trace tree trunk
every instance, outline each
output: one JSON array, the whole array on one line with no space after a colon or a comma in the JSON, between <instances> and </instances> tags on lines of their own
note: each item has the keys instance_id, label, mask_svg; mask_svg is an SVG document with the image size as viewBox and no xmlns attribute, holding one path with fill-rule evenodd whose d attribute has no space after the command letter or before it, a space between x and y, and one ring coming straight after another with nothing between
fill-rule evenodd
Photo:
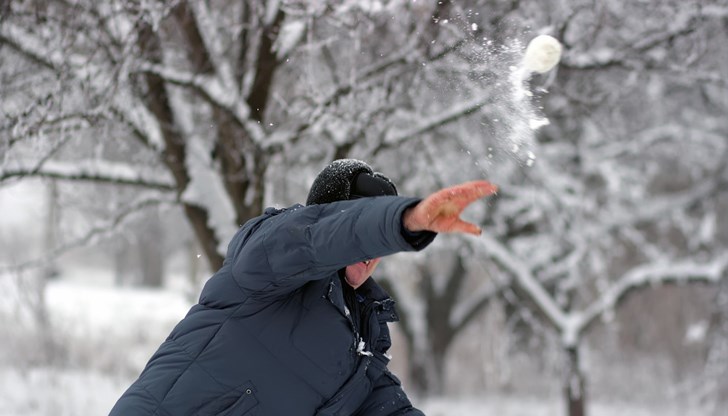
<instances>
[{"instance_id":1,"label":"tree trunk","mask_svg":"<svg viewBox=\"0 0 728 416\"><path fill-rule=\"evenodd\" d=\"M445 370L446 366L446 350L442 351L433 351L433 367L432 375L433 379L430 384L428 393L437 396L441 396L447 394L445 390L445 380L446 374Z\"/></svg>"},{"instance_id":2,"label":"tree trunk","mask_svg":"<svg viewBox=\"0 0 728 416\"><path fill-rule=\"evenodd\" d=\"M154 115L161 127L163 140L165 145L162 156L162 161L173 176L179 196L186 190L190 182L190 178L185 165L188 151L185 139L182 135L171 106L164 79L158 75L150 73L145 73L144 78L146 85L145 103ZM184 212L211 266L215 270L219 269L222 265L224 258L217 250L218 242L215 232L208 224L209 214L205 208L182 201ZM156 63L161 63L163 54L161 42L151 25L143 24L139 31L138 44L144 58Z\"/></svg>"},{"instance_id":3,"label":"tree trunk","mask_svg":"<svg viewBox=\"0 0 728 416\"><path fill-rule=\"evenodd\" d=\"M585 407L586 398L585 391L585 382L579 361L579 354L577 345L565 348L566 358L566 373L564 379L564 390L566 402L567 416L586 416Z\"/></svg>"},{"instance_id":4,"label":"tree trunk","mask_svg":"<svg viewBox=\"0 0 728 416\"><path fill-rule=\"evenodd\" d=\"M418 352L409 347L409 375L412 385L412 390L427 397L442 396L446 394L445 387L445 356L434 352L423 353L422 351Z\"/></svg>"},{"instance_id":5,"label":"tree trunk","mask_svg":"<svg viewBox=\"0 0 728 416\"><path fill-rule=\"evenodd\" d=\"M138 235L137 246L139 262L139 272L141 279L141 285L146 287L159 288L163 286L164 280L164 267L163 230L160 224L160 216L156 213L149 213L139 226L144 227L138 231Z\"/></svg>"},{"instance_id":6,"label":"tree trunk","mask_svg":"<svg viewBox=\"0 0 728 416\"><path fill-rule=\"evenodd\" d=\"M409 348L409 367L410 365L409 374L414 392L415 391L422 394L426 394L431 391L431 380L425 359L425 357L416 357L413 348Z\"/></svg>"},{"instance_id":7,"label":"tree trunk","mask_svg":"<svg viewBox=\"0 0 728 416\"><path fill-rule=\"evenodd\" d=\"M194 239L189 239L185 245L186 247L188 263L187 274L189 286L189 290L186 296L190 302L196 302L200 289L198 279L199 266L201 255L199 254L199 249Z\"/></svg>"},{"instance_id":8,"label":"tree trunk","mask_svg":"<svg viewBox=\"0 0 728 416\"><path fill-rule=\"evenodd\" d=\"M58 199L59 195L56 180L50 180L48 190L47 212L45 228L45 235L44 242L45 248L44 253L51 253L58 246L58 230L59 214ZM58 277L59 272L56 266L55 258L51 258L51 260L44 262L42 274L46 279L53 279Z\"/></svg>"},{"instance_id":9,"label":"tree trunk","mask_svg":"<svg viewBox=\"0 0 728 416\"><path fill-rule=\"evenodd\" d=\"M164 261L162 251L158 244L146 241L142 241L138 246L139 254L139 264L141 279L141 284L146 287L159 288L163 286L164 280Z\"/></svg>"},{"instance_id":10,"label":"tree trunk","mask_svg":"<svg viewBox=\"0 0 728 416\"><path fill-rule=\"evenodd\" d=\"M488 303L488 299L478 302L459 323L453 326L450 321L453 311L458 304L461 290L467 274L465 266L465 259L460 255L456 255L451 266L446 275L446 283L443 289L437 290L434 282L436 278L431 269L424 264L420 265L422 297L426 306L424 319L427 330L427 350L418 349L417 343L422 342L416 339L410 323L410 318L404 311L400 309L400 324L408 343L410 377L414 388L418 393L428 396L447 394L445 378L448 353L454 340L478 315ZM396 298L403 297L403 294L396 293L395 288L385 280L380 282L387 291Z\"/></svg>"},{"instance_id":11,"label":"tree trunk","mask_svg":"<svg viewBox=\"0 0 728 416\"><path fill-rule=\"evenodd\" d=\"M114 279L116 286L120 287L128 284L132 281L129 277L130 273L130 265L131 261L130 250L130 246L127 240L122 237L116 237L113 248L114 264Z\"/></svg>"}]
</instances>

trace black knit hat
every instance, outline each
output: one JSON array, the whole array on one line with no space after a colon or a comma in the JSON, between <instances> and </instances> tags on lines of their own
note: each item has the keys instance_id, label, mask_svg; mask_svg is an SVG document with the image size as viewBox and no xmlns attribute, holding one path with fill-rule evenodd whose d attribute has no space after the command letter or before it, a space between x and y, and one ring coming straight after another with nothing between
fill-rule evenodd
<instances>
[{"instance_id":1,"label":"black knit hat","mask_svg":"<svg viewBox=\"0 0 728 416\"><path fill-rule=\"evenodd\" d=\"M352 159L340 159L334 161L321 171L312 184L307 200L306 205L324 204L336 201L367 197L398 194L396 187L390 179L378 172L374 172L370 166L363 161Z\"/></svg>"}]
</instances>

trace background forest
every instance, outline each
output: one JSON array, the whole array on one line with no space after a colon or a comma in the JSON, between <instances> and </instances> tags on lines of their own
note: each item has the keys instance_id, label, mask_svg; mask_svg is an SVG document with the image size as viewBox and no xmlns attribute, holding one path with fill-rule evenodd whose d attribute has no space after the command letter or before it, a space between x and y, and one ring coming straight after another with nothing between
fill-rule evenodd
<instances>
[{"instance_id":1,"label":"background forest","mask_svg":"<svg viewBox=\"0 0 728 416\"><path fill-rule=\"evenodd\" d=\"M728 0L602 1L268 0L108 0L0 0L0 213L0 327L0 414L92 415L107 412L196 297L208 276L221 265L227 242L239 226L268 207L303 202L316 172L335 158L361 158L395 180L402 194L423 196L443 186L483 178L499 185L499 194L465 213L486 230L481 238L440 236L423 254L391 256L381 264L379 278L397 300L403 320L396 327L393 368L428 414L717 414L728 405L728 21ZM526 44L540 33L556 37L564 46L560 65L545 74L523 74L521 61Z\"/></svg>"}]
</instances>

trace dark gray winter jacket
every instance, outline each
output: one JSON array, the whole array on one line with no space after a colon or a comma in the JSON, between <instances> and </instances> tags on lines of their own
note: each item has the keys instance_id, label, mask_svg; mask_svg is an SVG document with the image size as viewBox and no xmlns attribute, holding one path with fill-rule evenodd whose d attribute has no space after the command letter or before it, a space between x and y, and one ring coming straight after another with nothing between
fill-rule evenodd
<instances>
[{"instance_id":1,"label":"dark gray winter jacket","mask_svg":"<svg viewBox=\"0 0 728 416\"><path fill-rule=\"evenodd\" d=\"M303 207L299 205L283 210L267 209L265 214L247 222L230 242L224 265L205 285L198 304L194 306L153 356L139 377L118 401L111 412L112 416L146 415L165 416L205 415L309 416L350 415L376 416L393 415L423 415L412 407L397 378L387 370L386 351L391 344L387 323L398 319L393 300L371 279L355 292L341 281L339 272L348 265L398 252L422 249L432 241L434 233L411 234L402 228L402 214L406 208L417 203L417 199L387 196Z\"/></svg>"}]
</instances>

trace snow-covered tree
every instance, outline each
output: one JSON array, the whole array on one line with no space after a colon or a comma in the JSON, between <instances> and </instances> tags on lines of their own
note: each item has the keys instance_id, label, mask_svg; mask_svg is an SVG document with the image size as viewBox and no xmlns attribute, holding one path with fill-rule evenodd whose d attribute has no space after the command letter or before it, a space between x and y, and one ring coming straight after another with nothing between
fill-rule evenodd
<instances>
[{"instance_id":1,"label":"snow-covered tree","mask_svg":"<svg viewBox=\"0 0 728 416\"><path fill-rule=\"evenodd\" d=\"M55 247L42 254L45 259L127 228L143 210L161 207L180 207L213 271L221 264L226 243L240 224L260 213L264 205L301 202L315 172L334 158L353 157L365 159L397 179L405 192L430 192L429 183L407 178L424 165L412 157L422 148L419 140L493 102L494 96L481 76L467 81L469 55L461 52L472 35L438 17L452 8L449 2L397 2L210 1L104 2L59 0L9 3L2 10L0 33L2 112L0 182L10 183L34 177L51 178L57 186L60 199L74 204L60 204L63 215ZM446 77L462 95L447 94ZM459 65L453 74L446 73L453 62ZM400 167L397 161L412 159Z\"/></svg>"},{"instance_id":2,"label":"snow-covered tree","mask_svg":"<svg viewBox=\"0 0 728 416\"><path fill-rule=\"evenodd\" d=\"M601 319L609 320L624 299L638 290L668 283L706 282L713 284L726 277L728 266L725 241L718 237L718 224L725 223L724 201L728 176L728 123L723 115L728 107L725 78L728 73L726 47L711 39L726 38L725 20L728 10L724 2L705 3L664 2L660 4L591 3L577 2L518 4L500 17L518 28L531 27L560 37L566 50L558 72L530 79L531 90L550 90L540 98L551 124L540 131L537 142L529 143L518 129L519 116L529 115L504 106L483 109L482 121L488 132L513 133L511 155L496 143L479 147L480 165L488 176L500 179L501 193L484 220L486 234L471 245L475 255L489 258L502 269L499 278L483 284L482 297L491 296L505 278L512 283L526 306L537 312L560 336L565 362L564 386L569 415L585 414L584 377L578 354L589 329ZM432 154L442 154L443 143L433 142ZM520 159L521 164L505 163L513 158ZM459 137L474 137L474 129ZM447 132L459 135L455 127ZM500 115L498 109L511 111Z\"/></svg>"},{"instance_id":3,"label":"snow-covered tree","mask_svg":"<svg viewBox=\"0 0 728 416\"><path fill-rule=\"evenodd\" d=\"M386 269L389 285L400 302L414 369L422 380L440 380L451 343L493 297L510 288L561 337L568 374L565 385L572 415L583 414L583 382L578 353L589 328L616 309L628 293L656 284L693 281L715 282L726 274L725 240L718 238L718 223L723 225L727 154L726 91L725 1L635 3L576 0L536 2L461 1L136 1L30 1L5 3L0 13L0 181L8 183L31 177L54 178L60 195L91 189L83 204L101 205L114 214L60 234L56 253L122 226L140 210L161 206L180 207L212 269L219 267L226 243L241 223L260 213L264 205L301 202L314 174L329 161L341 157L363 158L396 179L403 193L420 195L459 181L485 177L502 187L499 196L471 215L481 220L487 233L480 239L442 240L430 256L416 257L415 284L398 274L398 263ZM525 78L517 70L527 40L543 32L562 40L565 55L557 71ZM441 384L420 385L435 391Z\"/></svg>"},{"instance_id":4,"label":"snow-covered tree","mask_svg":"<svg viewBox=\"0 0 728 416\"><path fill-rule=\"evenodd\" d=\"M378 2L227 2L169 1L151 2L121 1L105 4L62 1L10 3L4 11L0 37L4 61L3 102L2 182L34 176L134 187L136 200L116 216L117 222L134 210L158 204L178 204L183 210L213 270L221 264L225 244L240 224L261 212L267 191L273 200L278 195L267 187L267 174L289 181L270 167L321 165L334 158L358 155L372 159L378 152L399 148L423 132L462 116L474 107L462 107L441 117L417 125L417 108L408 108L422 93L408 89L430 61L436 61L454 50L450 45L433 52L422 33L431 30L431 8L397 1L385 7ZM300 182L311 179L302 174Z\"/></svg>"}]
</instances>

